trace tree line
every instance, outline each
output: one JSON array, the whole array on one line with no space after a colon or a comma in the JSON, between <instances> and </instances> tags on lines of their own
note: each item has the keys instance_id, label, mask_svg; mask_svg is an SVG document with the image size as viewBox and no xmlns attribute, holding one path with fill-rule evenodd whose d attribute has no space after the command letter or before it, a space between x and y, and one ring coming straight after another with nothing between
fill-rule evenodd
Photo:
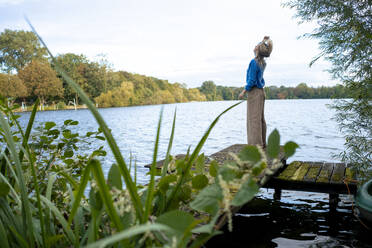
<instances>
[{"instance_id":1,"label":"tree line","mask_svg":"<svg viewBox=\"0 0 372 248\"><path fill-rule=\"evenodd\" d=\"M114 71L105 59L98 62L89 60L85 55L67 53L58 55L56 59L58 64L73 80L79 84L92 100L102 107L154 104L195 101L206 101L205 96L197 89L187 89L184 84L177 83L171 84L167 81L123 71ZM5 29L0 35L0 89L0 95L6 97L12 102L34 102L38 97L42 104L61 102L65 104L71 102L79 104L79 97L56 70L56 65L50 62L45 49L41 45L34 33L30 32Z\"/></svg>"},{"instance_id":2,"label":"tree line","mask_svg":"<svg viewBox=\"0 0 372 248\"><path fill-rule=\"evenodd\" d=\"M301 83L295 87L275 86L269 86L264 88L267 99L311 99L334 98L338 99L345 98L349 98L350 95L344 86L340 85L329 87L325 86L317 87L308 87L305 83ZM212 81L205 81L199 89L201 93L205 95L208 101L229 100L234 100L238 99L238 95L243 89L243 87L233 87L221 86L217 85Z\"/></svg>"},{"instance_id":3,"label":"tree line","mask_svg":"<svg viewBox=\"0 0 372 248\"><path fill-rule=\"evenodd\" d=\"M101 107L108 107L155 104L195 101L201 101L230 100L237 99L238 95L242 88L234 87L217 86L213 81L205 81L201 87L188 89L185 84L175 83L171 84L168 81L123 71L114 71L104 58L99 61L91 61L84 55L67 53L58 55L56 59L58 64L71 78L77 82L93 101ZM32 103L39 97L41 104L54 103L59 103L63 105L71 103L78 105L80 101L79 97L56 70L56 65L50 62L45 49L41 45L34 33L27 31L5 29L0 35L0 70L4 73L0 73L0 95L8 98L10 102L25 102ZM278 87L272 86L264 88L268 99L324 98L334 97L339 98L344 98L348 96L343 86L312 88L303 83L295 87Z\"/></svg>"}]
</instances>

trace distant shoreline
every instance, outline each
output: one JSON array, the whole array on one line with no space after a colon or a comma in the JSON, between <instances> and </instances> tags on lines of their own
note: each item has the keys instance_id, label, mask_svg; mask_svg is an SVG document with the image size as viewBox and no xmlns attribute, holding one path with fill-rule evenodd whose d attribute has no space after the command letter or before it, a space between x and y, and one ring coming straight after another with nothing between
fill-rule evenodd
<instances>
[{"instance_id":1,"label":"distant shoreline","mask_svg":"<svg viewBox=\"0 0 372 248\"><path fill-rule=\"evenodd\" d=\"M101 107L96 107L99 109L115 108L128 107L147 106L162 105L173 104L182 103L203 102L211 102L232 101L240 101L237 99L233 100L228 100L208 101L200 101L180 102L171 103L155 104L134 105L121 106ZM76 108L73 106L67 106L63 108L57 108L53 106L45 106L44 109L40 109L40 107L38 108L38 112L43 111L60 111L71 110L77 110L88 109L88 107L84 104L82 105L77 105ZM296 99L265 99L268 100L281 100L279 101L286 100L337 100L333 98L298 98ZM14 112L20 113L25 112L31 112L33 107L33 105L27 106L27 110L23 110L20 108L14 110ZM346 98L339 98L342 99L348 99ZM247 99L243 99L241 100L245 100Z\"/></svg>"}]
</instances>

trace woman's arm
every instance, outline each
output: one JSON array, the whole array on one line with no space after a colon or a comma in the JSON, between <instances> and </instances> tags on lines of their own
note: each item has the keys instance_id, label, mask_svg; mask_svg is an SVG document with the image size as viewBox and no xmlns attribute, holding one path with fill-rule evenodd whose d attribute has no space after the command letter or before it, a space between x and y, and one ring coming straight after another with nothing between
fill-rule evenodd
<instances>
[{"instance_id":1,"label":"woman's arm","mask_svg":"<svg viewBox=\"0 0 372 248\"><path fill-rule=\"evenodd\" d=\"M242 99L247 91L244 89L243 90L239 95L238 98L241 99Z\"/></svg>"}]
</instances>

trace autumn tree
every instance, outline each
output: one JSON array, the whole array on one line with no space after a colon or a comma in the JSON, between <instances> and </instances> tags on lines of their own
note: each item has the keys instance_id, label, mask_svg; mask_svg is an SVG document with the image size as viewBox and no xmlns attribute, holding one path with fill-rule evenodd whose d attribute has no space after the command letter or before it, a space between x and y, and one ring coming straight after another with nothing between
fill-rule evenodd
<instances>
[{"instance_id":1,"label":"autumn tree","mask_svg":"<svg viewBox=\"0 0 372 248\"><path fill-rule=\"evenodd\" d=\"M27 96L28 94L27 89L24 83L23 82L17 75L7 74L0 73L0 94L5 97L13 99L12 100L12 102L18 98L23 98Z\"/></svg>"},{"instance_id":2,"label":"autumn tree","mask_svg":"<svg viewBox=\"0 0 372 248\"><path fill-rule=\"evenodd\" d=\"M315 38L319 40L319 45L321 52L312 63L321 57L323 57L332 63L332 67L330 71L334 77L342 81L352 99L350 100L340 100L333 106L337 111L336 117L341 129L345 136L345 150L341 155L342 160L351 163L360 174L365 174L366 178L372 176L372 73L372 48L371 44L372 36L372 25L371 18L372 14L371 1L367 0L342 1L338 0L332 1L324 0L290 0L284 5L295 10L297 18L302 22L316 22L318 26L312 33L306 35L306 37Z\"/></svg>"},{"instance_id":3,"label":"autumn tree","mask_svg":"<svg viewBox=\"0 0 372 248\"><path fill-rule=\"evenodd\" d=\"M62 82L57 77L56 73L47 62L34 60L31 63L27 64L24 68L19 71L18 75L20 79L22 79L27 88L29 93L31 97L36 97L40 98L41 103L45 104L47 99L58 96L62 96L63 94Z\"/></svg>"},{"instance_id":4,"label":"autumn tree","mask_svg":"<svg viewBox=\"0 0 372 248\"><path fill-rule=\"evenodd\" d=\"M37 37L33 32L25 31L20 30L20 31L5 29L0 35L0 70L7 72L10 72L14 70L18 71L33 60L37 59L40 60L45 59L47 54L46 49L42 47Z\"/></svg>"}]
</instances>

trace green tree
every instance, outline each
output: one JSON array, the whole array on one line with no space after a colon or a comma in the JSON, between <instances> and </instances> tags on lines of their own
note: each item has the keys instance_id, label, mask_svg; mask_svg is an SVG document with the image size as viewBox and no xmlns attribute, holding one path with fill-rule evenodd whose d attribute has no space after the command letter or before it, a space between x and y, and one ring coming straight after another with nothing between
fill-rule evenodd
<instances>
[{"instance_id":1,"label":"green tree","mask_svg":"<svg viewBox=\"0 0 372 248\"><path fill-rule=\"evenodd\" d=\"M330 70L334 77L342 80L346 90L352 99L350 100L340 100L333 106L337 111L336 117L339 123L341 129L345 135L345 145L346 149L341 155L342 159L347 162L353 164L355 169L367 178L372 176L372 109L371 105L372 101L372 48L371 44L372 36L371 9L372 4L370 0L365 0L343 1L337 0L333 1L323 0L291 0L284 5L296 10L296 17L300 19L300 22L308 22L317 21L318 26L312 33L305 35L307 37L319 39L319 43L321 52L311 63L312 64L322 56L333 64Z\"/></svg>"},{"instance_id":2,"label":"green tree","mask_svg":"<svg viewBox=\"0 0 372 248\"><path fill-rule=\"evenodd\" d=\"M85 67L89 62L85 55L77 55L72 53L60 54L56 59L59 64L66 73L77 83L86 91L87 81L83 74L84 74ZM76 104L78 104L79 100L77 93L69 86L66 80L62 79L64 91L64 100L69 101L75 99Z\"/></svg>"},{"instance_id":3,"label":"green tree","mask_svg":"<svg viewBox=\"0 0 372 248\"><path fill-rule=\"evenodd\" d=\"M0 34L0 70L7 72L10 72L14 70L18 71L33 60L36 59L40 60L46 57L46 49L42 47L37 37L33 32L25 31L17 31L6 29Z\"/></svg>"},{"instance_id":4,"label":"green tree","mask_svg":"<svg viewBox=\"0 0 372 248\"><path fill-rule=\"evenodd\" d=\"M207 101L214 101L216 98L216 86L214 82L212 81L207 81L203 82L201 87L199 88L200 92L206 95Z\"/></svg>"},{"instance_id":5,"label":"green tree","mask_svg":"<svg viewBox=\"0 0 372 248\"><path fill-rule=\"evenodd\" d=\"M53 97L64 95L63 94L62 82L57 77L56 73L47 62L34 60L19 71L18 75L20 79L22 79L27 88L29 93L31 97L36 97L40 98L40 103L45 104L47 99Z\"/></svg>"}]
</instances>

